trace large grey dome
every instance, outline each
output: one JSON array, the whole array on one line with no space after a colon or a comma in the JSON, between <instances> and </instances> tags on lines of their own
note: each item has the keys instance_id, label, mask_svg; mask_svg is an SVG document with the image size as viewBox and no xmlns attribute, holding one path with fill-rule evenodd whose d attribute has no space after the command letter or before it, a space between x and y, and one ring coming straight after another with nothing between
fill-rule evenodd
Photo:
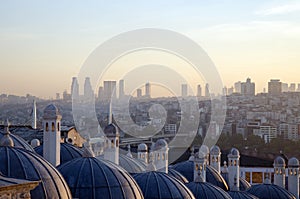
<instances>
[{"instance_id":1,"label":"large grey dome","mask_svg":"<svg viewBox=\"0 0 300 199\"><path fill-rule=\"evenodd\" d=\"M203 182L191 182L185 185L191 190L191 192L194 194L195 198L208 199L231 199L230 195L227 193L222 189L209 183Z\"/></svg>"},{"instance_id":2,"label":"large grey dome","mask_svg":"<svg viewBox=\"0 0 300 199\"><path fill-rule=\"evenodd\" d=\"M64 198L72 198L71 193L66 182L59 172L52 165L35 153L23 149L11 147L0 147L0 172L8 177L28 180L33 181L42 181L35 189L30 192L33 199Z\"/></svg>"},{"instance_id":3,"label":"large grey dome","mask_svg":"<svg viewBox=\"0 0 300 199\"><path fill-rule=\"evenodd\" d=\"M142 193L137 184L131 176L124 170L118 166L106 161L100 160L94 157L83 157L81 158L77 158L59 166L58 165L58 169L64 177L69 186L71 191L74 198L79 198L86 199L84 198L94 199L99 198L103 199L107 198L112 199L117 198L119 199L124 198L128 198L132 199L137 198L143 198Z\"/></svg>"},{"instance_id":4,"label":"large grey dome","mask_svg":"<svg viewBox=\"0 0 300 199\"><path fill-rule=\"evenodd\" d=\"M252 185L252 187L246 191L253 195L261 199L296 199L294 195L285 189L277 185L271 184L260 184L256 185Z\"/></svg>"},{"instance_id":5,"label":"large grey dome","mask_svg":"<svg viewBox=\"0 0 300 199\"><path fill-rule=\"evenodd\" d=\"M150 172L136 174L133 176L136 181L141 189L143 193L145 199L155 198L159 199L172 198L186 198L184 199L194 198L193 194L191 193L189 189L180 182L177 180L169 176L165 173L161 172L152 171Z\"/></svg>"}]
</instances>

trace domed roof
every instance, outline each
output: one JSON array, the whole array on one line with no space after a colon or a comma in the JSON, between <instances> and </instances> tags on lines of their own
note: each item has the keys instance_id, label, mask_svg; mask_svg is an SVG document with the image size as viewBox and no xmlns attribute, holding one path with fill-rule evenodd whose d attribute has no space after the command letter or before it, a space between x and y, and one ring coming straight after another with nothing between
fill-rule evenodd
<instances>
[{"instance_id":1,"label":"domed roof","mask_svg":"<svg viewBox=\"0 0 300 199\"><path fill-rule=\"evenodd\" d=\"M74 198L112 198L143 198L142 193L137 184L131 176L124 170L116 165L109 162L98 159L94 157L83 157L81 158L77 158L70 161L59 166L58 165L58 169L64 177L69 186L71 191Z\"/></svg>"},{"instance_id":2,"label":"domed roof","mask_svg":"<svg viewBox=\"0 0 300 199\"><path fill-rule=\"evenodd\" d=\"M252 187L251 188L247 190L247 192L261 199L271 199L269 198L276 199L296 199L293 194L288 191L285 189L277 185L271 184L260 184L256 185L252 185Z\"/></svg>"},{"instance_id":3,"label":"domed roof","mask_svg":"<svg viewBox=\"0 0 300 199\"><path fill-rule=\"evenodd\" d=\"M146 171L146 166L136 159L130 157L126 155L120 153L119 156L119 166L121 167L131 174L140 173ZM102 160L104 160L104 158L102 154L101 156L95 157Z\"/></svg>"},{"instance_id":4,"label":"domed roof","mask_svg":"<svg viewBox=\"0 0 300 199\"><path fill-rule=\"evenodd\" d=\"M23 149L11 147L0 147L0 172L4 175L8 177L28 180L33 181L42 181L35 189L31 191L31 197L43 199L44 198L72 198L70 191L64 179L58 171L52 165L35 153Z\"/></svg>"},{"instance_id":5,"label":"domed roof","mask_svg":"<svg viewBox=\"0 0 300 199\"><path fill-rule=\"evenodd\" d=\"M232 198L233 199L260 199L255 196L247 192L241 191L229 191L228 193Z\"/></svg>"},{"instance_id":6,"label":"domed roof","mask_svg":"<svg viewBox=\"0 0 300 199\"><path fill-rule=\"evenodd\" d=\"M117 126L112 123L108 125L104 128L104 132L107 137L118 137L119 135L119 130Z\"/></svg>"},{"instance_id":7,"label":"domed roof","mask_svg":"<svg viewBox=\"0 0 300 199\"><path fill-rule=\"evenodd\" d=\"M289 158L288 165L290 167L299 167L299 160L297 158L293 157L290 159Z\"/></svg>"},{"instance_id":8,"label":"domed roof","mask_svg":"<svg viewBox=\"0 0 300 199\"><path fill-rule=\"evenodd\" d=\"M154 151L162 149L168 146L167 142L163 139L160 139L156 141L154 145Z\"/></svg>"},{"instance_id":9,"label":"domed roof","mask_svg":"<svg viewBox=\"0 0 300 199\"><path fill-rule=\"evenodd\" d=\"M230 151L229 155L238 156L240 155L239 150L235 148L232 148Z\"/></svg>"},{"instance_id":10,"label":"domed roof","mask_svg":"<svg viewBox=\"0 0 300 199\"><path fill-rule=\"evenodd\" d=\"M32 147L35 147L40 146L40 141L37 139L33 139L33 141L32 139L30 143Z\"/></svg>"},{"instance_id":11,"label":"domed roof","mask_svg":"<svg viewBox=\"0 0 300 199\"><path fill-rule=\"evenodd\" d=\"M171 168L168 168L168 175L174 178L175 178L181 182L184 183L184 184L189 182L182 174L175 170Z\"/></svg>"},{"instance_id":12,"label":"domed roof","mask_svg":"<svg viewBox=\"0 0 300 199\"><path fill-rule=\"evenodd\" d=\"M200 149L198 150L201 151L204 155L208 155L210 152L209 148L205 145L201 145Z\"/></svg>"},{"instance_id":13,"label":"domed roof","mask_svg":"<svg viewBox=\"0 0 300 199\"><path fill-rule=\"evenodd\" d=\"M61 117L61 115L58 109L54 104L52 104L48 105L44 110L44 113L43 118L46 119L54 119L58 117Z\"/></svg>"},{"instance_id":14,"label":"domed roof","mask_svg":"<svg viewBox=\"0 0 300 199\"><path fill-rule=\"evenodd\" d=\"M138 145L138 150L137 148L138 152L147 152L148 150L148 146L144 143L142 143Z\"/></svg>"},{"instance_id":15,"label":"domed roof","mask_svg":"<svg viewBox=\"0 0 300 199\"><path fill-rule=\"evenodd\" d=\"M62 164L76 158L81 157L82 157L83 151L76 147L70 144L66 143L60 143L60 164ZM36 151L37 155L38 154L42 156L43 156L43 145L41 145L33 149Z\"/></svg>"},{"instance_id":16,"label":"domed roof","mask_svg":"<svg viewBox=\"0 0 300 199\"><path fill-rule=\"evenodd\" d=\"M169 176L165 173L161 172L151 171L150 172L140 173L141 174L136 174L133 176L136 181L141 189L145 198L186 198L186 199L195 197L193 195L187 187L177 180Z\"/></svg>"},{"instance_id":17,"label":"domed roof","mask_svg":"<svg viewBox=\"0 0 300 199\"><path fill-rule=\"evenodd\" d=\"M274 161L274 166L279 167L285 167L285 160L280 156L276 157L276 159Z\"/></svg>"},{"instance_id":18,"label":"domed roof","mask_svg":"<svg viewBox=\"0 0 300 199\"><path fill-rule=\"evenodd\" d=\"M14 145L14 143L11 137L10 138L10 134L8 131L6 134L5 132L5 136L4 134L0 140L0 146L8 146L13 147Z\"/></svg>"},{"instance_id":19,"label":"domed roof","mask_svg":"<svg viewBox=\"0 0 300 199\"><path fill-rule=\"evenodd\" d=\"M208 165L207 164L206 171L206 182L208 182L223 189L223 190L228 191L228 186L226 182L220 174L212 167ZM181 162L174 165L171 168L177 171L187 178L188 181L191 182L194 180L194 162L192 161L184 161L186 162Z\"/></svg>"},{"instance_id":20,"label":"domed roof","mask_svg":"<svg viewBox=\"0 0 300 199\"><path fill-rule=\"evenodd\" d=\"M230 195L229 195L222 189L209 183L205 182L191 182L187 184L186 185L194 195L196 197L194 198L209 199L231 199Z\"/></svg>"},{"instance_id":21,"label":"domed roof","mask_svg":"<svg viewBox=\"0 0 300 199\"><path fill-rule=\"evenodd\" d=\"M210 150L210 154L213 155L219 155L221 152L220 148L218 146L214 145Z\"/></svg>"},{"instance_id":22,"label":"domed roof","mask_svg":"<svg viewBox=\"0 0 300 199\"><path fill-rule=\"evenodd\" d=\"M240 177L239 180L239 187L240 185L239 190L241 191L245 191L251 187L251 184L244 179ZM222 176L225 180L228 185L229 178L228 180L228 173L222 173Z\"/></svg>"}]
</instances>

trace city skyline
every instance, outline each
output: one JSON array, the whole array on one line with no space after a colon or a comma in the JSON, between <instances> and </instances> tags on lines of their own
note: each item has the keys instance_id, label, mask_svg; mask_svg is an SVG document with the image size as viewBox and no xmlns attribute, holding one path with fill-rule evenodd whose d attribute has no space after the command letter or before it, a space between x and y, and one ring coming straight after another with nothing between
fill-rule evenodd
<instances>
[{"instance_id":1,"label":"city skyline","mask_svg":"<svg viewBox=\"0 0 300 199\"><path fill-rule=\"evenodd\" d=\"M131 2L106 3L102 2L81 3L73 4L66 16L66 9L69 8L70 2L60 2L59 6L49 3L38 3L30 1L16 3L5 1L1 7L1 33L0 46L1 58L0 93L23 95L27 93L44 98L54 98L57 91L69 88L71 77L77 75L81 66L88 56L99 44L120 33L140 28L151 27L173 30L187 36L201 45L216 65L225 86L233 85L235 79L243 80L249 77L255 82L257 92L262 92L270 79L277 78L284 82L299 82L300 71L298 66L300 49L299 1L273 1L269 0L262 3L258 1L243 1L239 2L217 1L213 3L205 2L191 2L187 4L180 1L172 1L172 5L165 2L148 3L135 1Z\"/></svg>"}]
</instances>

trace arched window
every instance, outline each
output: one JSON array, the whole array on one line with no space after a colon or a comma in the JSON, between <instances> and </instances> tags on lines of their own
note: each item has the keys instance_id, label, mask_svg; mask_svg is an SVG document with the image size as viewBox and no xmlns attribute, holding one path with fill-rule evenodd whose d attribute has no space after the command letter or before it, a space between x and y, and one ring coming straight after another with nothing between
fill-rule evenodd
<instances>
[{"instance_id":1,"label":"arched window","mask_svg":"<svg viewBox=\"0 0 300 199\"><path fill-rule=\"evenodd\" d=\"M52 123L52 132L56 131L55 130L55 125L53 121Z\"/></svg>"},{"instance_id":2,"label":"arched window","mask_svg":"<svg viewBox=\"0 0 300 199\"><path fill-rule=\"evenodd\" d=\"M58 121L57 126L57 131L60 131L60 123Z\"/></svg>"},{"instance_id":3,"label":"arched window","mask_svg":"<svg viewBox=\"0 0 300 199\"><path fill-rule=\"evenodd\" d=\"M49 130L49 125L47 121L45 126L47 133Z\"/></svg>"}]
</instances>

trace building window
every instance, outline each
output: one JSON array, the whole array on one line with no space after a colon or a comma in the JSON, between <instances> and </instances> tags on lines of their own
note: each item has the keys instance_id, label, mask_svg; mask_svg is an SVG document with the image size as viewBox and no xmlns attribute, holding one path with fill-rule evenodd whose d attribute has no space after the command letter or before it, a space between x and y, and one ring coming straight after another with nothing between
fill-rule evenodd
<instances>
[{"instance_id":1,"label":"building window","mask_svg":"<svg viewBox=\"0 0 300 199\"><path fill-rule=\"evenodd\" d=\"M47 133L49 130L49 126L47 121L46 124L46 128L45 126Z\"/></svg>"},{"instance_id":2,"label":"building window","mask_svg":"<svg viewBox=\"0 0 300 199\"><path fill-rule=\"evenodd\" d=\"M60 131L60 123L58 121L57 126L57 131Z\"/></svg>"},{"instance_id":3,"label":"building window","mask_svg":"<svg viewBox=\"0 0 300 199\"><path fill-rule=\"evenodd\" d=\"M52 123L52 132L56 131L55 130L55 125L53 121Z\"/></svg>"}]
</instances>

